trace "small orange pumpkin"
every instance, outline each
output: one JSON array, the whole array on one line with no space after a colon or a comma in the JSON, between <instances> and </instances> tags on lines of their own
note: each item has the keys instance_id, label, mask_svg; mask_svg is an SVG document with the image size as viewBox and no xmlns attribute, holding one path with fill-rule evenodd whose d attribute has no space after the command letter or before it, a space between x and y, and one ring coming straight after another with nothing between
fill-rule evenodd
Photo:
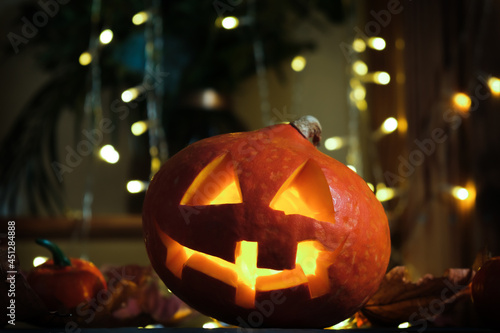
<instances>
[{"instance_id":1,"label":"small orange pumpkin","mask_svg":"<svg viewBox=\"0 0 500 333\"><path fill-rule=\"evenodd\" d=\"M291 124L279 124L256 131L215 136L190 145L167 161L151 182L144 202L143 221L146 247L153 267L171 291L195 309L227 323L247 327L328 327L351 316L363 305L376 290L387 269L390 253L390 237L387 219L383 208L362 178L341 163L320 152L307 138L312 138L314 143L319 142L320 126L315 118L307 116Z\"/></svg>"}]
</instances>

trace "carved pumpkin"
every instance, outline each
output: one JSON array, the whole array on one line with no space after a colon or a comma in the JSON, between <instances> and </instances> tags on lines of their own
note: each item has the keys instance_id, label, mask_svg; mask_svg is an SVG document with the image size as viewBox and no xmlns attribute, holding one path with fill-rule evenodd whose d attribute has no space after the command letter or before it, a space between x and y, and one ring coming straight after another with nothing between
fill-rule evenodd
<instances>
[{"instance_id":1,"label":"carved pumpkin","mask_svg":"<svg viewBox=\"0 0 500 333\"><path fill-rule=\"evenodd\" d=\"M313 137L313 142L318 141L319 124L309 117L292 124L281 124L250 132L222 135L202 140L187 147L167 161L151 182L143 206L143 221L146 245L151 263L166 285L179 297L198 311L228 323L246 327L327 327L347 318L357 311L376 290L386 270L390 254L390 239L387 219L382 207L364 181L346 166L320 152L306 137Z\"/></svg>"}]
</instances>

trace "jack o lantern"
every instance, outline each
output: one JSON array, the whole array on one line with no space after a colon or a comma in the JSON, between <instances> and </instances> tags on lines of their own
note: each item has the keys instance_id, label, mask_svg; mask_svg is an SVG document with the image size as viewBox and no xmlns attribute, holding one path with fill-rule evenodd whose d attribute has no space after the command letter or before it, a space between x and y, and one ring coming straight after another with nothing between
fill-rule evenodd
<instances>
[{"instance_id":1,"label":"jack o lantern","mask_svg":"<svg viewBox=\"0 0 500 333\"><path fill-rule=\"evenodd\" d=\"M215 136L192 144L169 159L154 177L147 192L143 209L143 223L146 247L153 267L171 291L195 309L224 322L245 327L301 327L320 328L330 326L354 314L377 289L386 271L390 254L390 238L388 224L383 208L365 182L347 167L316 149L314 145L319 142L320 126L315 118L308 116L289 124L279 124L256 131Z\"/></svg>"}]
</instances>

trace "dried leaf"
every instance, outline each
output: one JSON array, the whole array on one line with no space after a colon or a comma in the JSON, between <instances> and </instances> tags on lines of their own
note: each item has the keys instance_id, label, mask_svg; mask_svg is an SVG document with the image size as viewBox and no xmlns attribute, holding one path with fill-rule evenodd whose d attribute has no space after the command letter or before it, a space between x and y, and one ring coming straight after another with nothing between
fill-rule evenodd
<instances>
[{"instance_id":1,"label":"dried leaf","mask_svg":"<svg viewBox=\"0 0 500 333\"><path fill-rule=\"evenodd\" d=\"M442 277L434 277L430 275L426 275L416 282L412 282L407 269L401 265L394 268L386 274L378 290L362 309L362 313L373 323L391 326L396 326L404 321L413 324L426 320L432 321L438 316L444 313L448 308L461 299L470 295L469 285L474 273L471 269L447 269Z\"/></svg>"}]
</instances>

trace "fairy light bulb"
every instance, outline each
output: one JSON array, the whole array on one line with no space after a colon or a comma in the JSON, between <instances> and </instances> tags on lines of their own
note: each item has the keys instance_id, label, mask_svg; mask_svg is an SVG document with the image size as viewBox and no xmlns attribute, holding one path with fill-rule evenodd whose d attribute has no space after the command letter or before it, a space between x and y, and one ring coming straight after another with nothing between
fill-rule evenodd
<instances>
[{"instance_id":1,"label":"fairy light bulb","mask_svg":"<svg viewBox=\"0 0 500 333\"><path fill-rule=\"evenodd\" d=\"M375 72L373 78L375 83L378 84L382 85L386 85L389 83L390 83L391 78L389 74L387 72L381 71L379 72Z\"/></svg>"},{"instance_id":2,"label":"fairy light bulb","mask_svg":"<svg viewBox=\"0 0 500 333\"><path fill-rule=\"evenodd\" d=\"M458 110L462 112L468 112L470 109L472 103L470 98L467 94L459 92L460 93L455 93L452 98L452 100L454 107Z\"/></svg>"},{"instance_id":3,"label":"fairy light bulb","mask_svg":"<svg viewBox=\"0 0 500 333\"><path fill-rule=\"evenodd\" d=\"M128 192L131 193L139 193L145 191L147 187L147 185L145 182L138 180L132 180L128 182L126 187Z\"/></svg>"},{"instance_id":4,"label":"fairy light bulb","mask_svg":"<svg viewBox=\"0 0 500 333\"><path fill-rule=\"evenodd\" d=\"M469 192L466 188L459 186L454 186L451 190L451 194L457 199L462 201L467 199L469 196Z\"/></svg>"},{"instance_id":5,"label":"fairy light bulb","mask_svg":"<svg viewBox=\"0 0 500 333\"><path fill-rule=\"evenodd\" d=\"M487 83L489 88L493 95L498 96L500 96L500 79L495 77L492 77L488 79Z\"/></svg>"},{"instance_id":6,"label":"fairy light bulb","mask_svg":"<svg viewBox=\"0 0 500 333\"><path fill-rule=\"evenodd\" d=\"M103 44L109 44L113 39L113 33L111 29L106 29L102 31L99 37L100 42Z\"/></svg>"},{"instance_id":7,"label":"fairy light bulb","mask_svg":"<svg viewBox=\"0 0 500 333\"><path fill-rule=\"evenodd\" d=\"M148 130L148 126L147 122L143 121L138 121L134 123L133 123L131 127L131 131L133 135L137 136L141 135L147 131Z\"/></svg>"},{"instance_id":8,"label":"fairy light bulb","mask_svg":"<svg viewBox=\"0 0 500 333\"><path fill-rule=\"evenodd\" d=\"M231 16L227 17L226 17L222 20L221 24L223 28L229 30L234 29L239 26L239 22L238 18Z\"/></svg>"},{"instance_id":9,"label":"fairy light bulb","mask_svg":"<svg viewBox=\"0 0 500 333\"><path fill-rule=\"evenodd\" d=\"M366 75L368 71L368 67L365 62L361 61L362 60L358 60L353 63L353 70L356 74L361 76Z\"/></svg>"},{"instance_id":10,"label":"fairy light bulb","mask_svg":"<svg viewBox=\"0 0 500 333\"><path fill-rule=\"evenodd\" d=\"M139 96L141 92L140 89L133 87L135 88L130 88L124 91L121 95L121 97L122 101L127 103L135 99Z\"/></svg>"},{"instance_id":11,"label":"fairy light bulb","mask_svg":"<svg viewBox=\"0 0 500 333\"><path fill-rule=\"evenodd\" d=\"M89 65L92 61L92 56L87 50L80 55L79 60L80 65L85 66Z\"/></svg>"},{"instance_id":12,"label":"fairy light bulb","mask_svg":"<svg viewBox=\"0 0 500 333\"><path fill-rule=\"evenodd\" d=\"M325 140L324 144L326 149L331 151L340 149L341 148L345 145L345 139L337 136L338 137L331 137Z\"/></svg>"},{"instance_id":13,"label":"fairy light bulb","mask_svg":"<svg viewBox=\"0 0 500 333\"><path fill-rule=\"evenodd\" d=\"M371 48L379 51L385 49L386 45L386 43L384 39L379 37L372 37L368 39L368 46Z\"/></svg>"},{"instance_id":14,"label":"fairy light bulb","mask_svg":"<svg viewBox=\"0 0 500 333\"><path fill-rule=\"evenodd\" d=\"M106 145L101 148L99 153L101 158L102 159L108 163L113 164L117 163L119 160L119 154L115 149L113 146L108 144L109 145Z\"/></svg>"},{"instance_id":15,"label":"fairy light bulb","mask_svg":"<svg viewBox=\"0 0 500 333\"><path fill-rule=\"evenodd\" d=\"M354 40L352 46L354 51L358 53L364 52L366 49L366 44L363 39L358 38Z\"/></svg>"},{"instance_id":16,"label":"fairy light bulb","mask_svg":"<svg viewBox=\"0 0 500 333\"><path fill-rule=\"evenodd\" d=\"M132 18L132 23L137 26L140 25L144 24L149 19L149 15L147 12L143 11L136 13Z\"/></svg>"},{"instance_id":17,"label":"fairy light bulb","mask_svg":"<svg viewBox=\"0 0 500 333\"><path fill-rule=\"evenodd\" d=\"M305 68L306 64L306 59L302 56L299 55L299 56L294 57L291 63L291 67L295 72L299 72L303 70Z\"/></svg>"},{"instance_id":18,"label":"fairy light bulb","mask_svg":"<svg viewBox=\"0 0 500 333\"><path fill-rule=\"evenodd\" d=\"M381 127L381 131L385 134L388 134L394 132L398 127L398 123L397 119L393 117L388 117L383 123Z\"/></svg>"}]
</instances>

